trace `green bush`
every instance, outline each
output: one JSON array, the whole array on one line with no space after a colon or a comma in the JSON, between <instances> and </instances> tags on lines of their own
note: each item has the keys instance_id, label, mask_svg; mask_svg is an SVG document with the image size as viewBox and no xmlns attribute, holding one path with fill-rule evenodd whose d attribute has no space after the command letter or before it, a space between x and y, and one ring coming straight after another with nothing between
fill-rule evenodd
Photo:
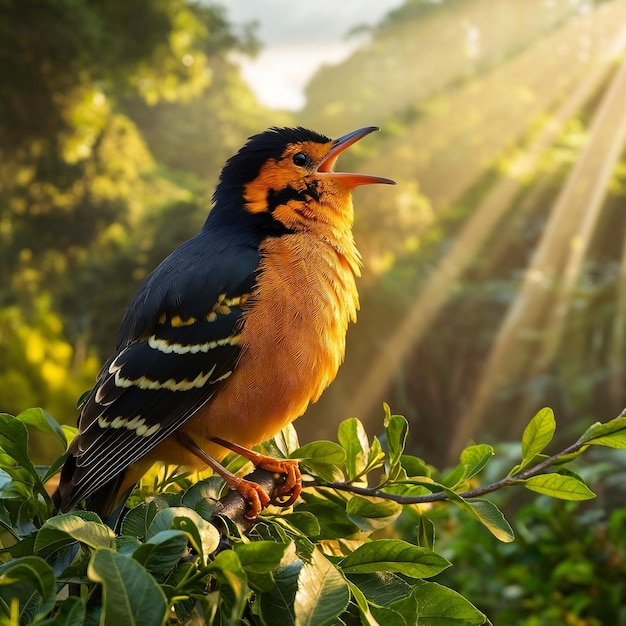
<instances>
[{"instance_id":1,"label":"green bush","mask_svg":"<svg viewBox=\"0 0 626 626\"><path fill-rule=\"evenodd\" d=\"M230 493L222 497L223 483L213 476L193 483L188 475L169 475L157 485L144 484L131 498L132 507L122 518L116 533L89 510L56 515L45 483L59 471L64 454L47 467L34 466L28 454L29 427L54 435L65 447L73 429L60 425L42 409L30 409L15 417L0 413L0 516L4 562L0 566L0 623L61 625L88 624L281 624L332 624L466 626L490 623L486 616L460 594L432 579L451 565L447 558L434 550L434 528L429 503L446 501L486 527L495 538L510 545L514 533L497 506L481 496L508 486L521 485L535 492L569 500L585 500L595 495L568 465L591 445L626 448L626 416L590 427L576 443L549 458L542 453L555 431L554 417L548 408L536 414L522 436L522 458L504 479L476 488L477 477L494 455L491 445L472 445L462 452L459 465L443 475L403 450L408 431L406 419L386 409L382 438L369 438L358 420L350 418L339 426L338 443L323 440L299 447L294 429L288 429L266 446L265 451L299 460L305 478L303 496L291 510L269 509L252 524L243 522ZM393 525L404 509L416 514L412 541L399 539ZM471 590L483 601L481 587ZM241 460L233 459L231 468L241 467Z\"/></svg>"}]
</instances>

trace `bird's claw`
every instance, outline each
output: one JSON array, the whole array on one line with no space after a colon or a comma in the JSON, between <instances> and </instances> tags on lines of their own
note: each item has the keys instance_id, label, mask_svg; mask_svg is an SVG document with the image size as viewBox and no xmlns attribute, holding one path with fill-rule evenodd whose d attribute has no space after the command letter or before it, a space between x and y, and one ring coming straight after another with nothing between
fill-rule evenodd
<instances>
[{"instance_id":1,"label":"bird's claw","mask_svg":"<svg viewBox=\"0 0 626 626\"><path fill-rule=\"evenodd\" d=\"M244 517L250 520L255 520L263 509L269 504L284 507L293 505L301 493L302 487L301 475L297 461L274 459L270 457L264 457L255 465L260 469L271 472L277 475L284 476L283 484L278 488L274 497L270 498L265 489L256 483L242 478L234 487L244 498L248 506Z\"/></svg>"},{"instance_id":2,"label":"bird's claw","mask_svg":"<svg viewBox=\"0 0 626 626\"><path fill-rule=\"evenodd\" d=\"M250 520L255 520L263 509L270 503L270 498L265 490L257 483L245 479L241 479L234 488L240 493L247 503L245 517Z\"/></svg>"}]
</instances>

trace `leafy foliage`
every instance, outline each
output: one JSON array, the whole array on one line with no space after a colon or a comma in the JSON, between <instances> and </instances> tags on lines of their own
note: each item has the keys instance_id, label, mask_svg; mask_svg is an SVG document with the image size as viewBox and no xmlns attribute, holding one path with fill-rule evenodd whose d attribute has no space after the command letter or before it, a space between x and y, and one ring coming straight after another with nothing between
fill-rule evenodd
<instances>
[{"instance_id":1,"label":"leafy foliage","mask_svg":"<svg viewBox=\"0 0 626 626\"><path fill-rule=\"evenodd\" d=\"M199 617L208 623L291 624L319 625L335 622L371 624L474 625L489 623L485 615L457 592L429 579L440 576L452 563L434 549L434 503L446 500L488 529L495 538L510 544L513 532L494 502L477 497L503 487L520 484L535 490L538 477L552 482L542 492L569 501L592 495L580 477L565 467L591 445L625 448L626 416L588 429L573 446L551 457L540 457L554 431L554 417L548 409L537 414L523 434L522 459L503 480L477 488L476 479L495 454L489 445L473 445L462 452L459 465L442 474L403 450L408 431L406 419L385 409L383 437L369 439L361 423L353 418L340 424L338 442L318 441L300 447L291 428L269 445L275 452L299 459L307 477L301 499L290 511L267 510L246 535L220 514L219 497L223 484L213 476L192 483L186 476L167 480L152 493L145 487L134 494L135 505L125 514L116 533L88 510L56 515L45 487L63 462L63 454L45 469L32 463L28 454L29 427L46 432L65 446L73 430L61 426L42 409L30 409L16 416L0 414L1 451L0 522L3 528L4 562L0 567L0 615L14 624L74 624L98 621L102 624L182 624ZM418 518L408 540L399 538L393 524L405 510ZM58 587L68 585L71 592L68 597L56 596Z\"/></svg>"},{"instance_id":2,"label":"leafy foliage","mask_svg":"<svg viewBox=\"0 0 626 626\"><path fill-rule=\"evenodd\" d=\"M251 132L281 120L258 105L231 58L231 52L253 53L257 46L250 28L233 29L221 7L184 0L77 2L73 0L10 0L0 5L0 69L4 77L0 90L0 309L0 393L5 411L15 412L32 402L49 408L61 421L73 422L74 399L91 384L98 368L114 344L122 312L139 281L177 245L197 232L206 216L214 183L222 164Z\"/></svg>"}]
</instances>

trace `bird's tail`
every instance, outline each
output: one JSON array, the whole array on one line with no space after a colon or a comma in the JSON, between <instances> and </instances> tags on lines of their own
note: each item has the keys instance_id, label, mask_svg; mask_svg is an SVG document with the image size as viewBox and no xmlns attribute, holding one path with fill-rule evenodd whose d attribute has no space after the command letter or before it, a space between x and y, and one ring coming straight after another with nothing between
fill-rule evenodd
<instances>
[{"instance_id":1,"label":"bird's tail","mask_svg":"<svg viewBox=\"0 0 626 626\"><path fill-rule=\"evenodd\" d=\"M66 513L79 505L81 501L85 500L85 509L94 512L112 528L115 528L123 508L124 504L134 485L120 494L127 471L121 472L84 498L77 494L77 466L76 457L70 447L70 453L63 466L58 487L51 496L56 509L60 513Z\"/></svg>"}]
</instances>

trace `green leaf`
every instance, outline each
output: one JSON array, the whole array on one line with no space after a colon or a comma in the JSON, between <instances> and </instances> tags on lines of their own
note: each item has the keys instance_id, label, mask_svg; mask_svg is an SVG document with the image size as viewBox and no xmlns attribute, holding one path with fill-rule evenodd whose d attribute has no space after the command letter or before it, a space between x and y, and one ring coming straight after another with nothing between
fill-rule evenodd
<instances>
[{"instance_id":1,"label":"green leaf","mask_svg":"<svg viewBox=\"0 0 626 626\"><path fill-rule=\"evenodd\" d=\"M125 515L122 523L121 532L122 535L130 535L142 539L147 535L148 529L158 511L166 508L159 506L160 500L156 498L147 503L143 502L132 509Z\"/></svg>"},{"instance_id":2,"label":"green leaf","mask_svg":"<svg viewBox=\"0 0 626 626\"><path fill-rule=\"evenodd\" d=\"M167 606L165 595L160 587L148 572L133 558L116 552L107 548L100 548L94 554L87 569L90 580L102 584L103 594L101 625L110 626L161 626L165 618Z\"/></svg>"},{"instance_id":3,"label":"green leaf","mask_svg":"<svg viewBox=\"0 0 626 626\"><path fill-rule=\"evenodd\" d=\"M321 529L320 524L317 517L308 511L298 510L280 516L280 521L287 522L292 527L296 529L309 538L313 538L319 536Z\"/></svg>"},{"instance_id":4,"label":"green leaf","mask_svg":"<svg viewBox=\"0 0 626 626\"><path fill-rule=\"evenodd\" d=\"M405 471L408 477L430 477L431 474L430 469L426 463L420 458L410 455L403 454L401 457L401 464Z\"/></svg>"},{"instance_id":5,"label":"green leaf","mask_svg":"<svg viewBox=\"0 0 626 626\"><path fill-rule=\"evenodd\" d=\"M354 602L355 602L358 608L361 620L361 624L365 626L380 626L379 622L374 617L372 613L367 599L365 595L357 585L350 581L348 581L349 588Z\"/></svg>"},{"instance_id":6,"label":"green leaf","mask_svg":"<svg viewBox=\"0 0 626 626\"><path fill-rule=\"evenodd\" d=\"M28 473L32 480L33 484L37 486L39 492L43 494L45 490L38 473L30 459L28 452L28 432L25 424L16 418L6 413L0 413L0 448Z\"/></svg>"},{"instance_id":7,"label":"green leaf","mask_svg":"<svg viewBox=\"0 0 626 626\"><path fill-rule=\"evenodd\" d=\"M467 504L471 507L473 516L477 518L497 539L505 543L512 542L515 538L513 530L500 510L494 503L488 500L480 499L465 500Z\"/></svg>"},{"instance_id":8,"label":"green leaf","mask_svg":"<svg viewBox=\"0 0 626 626\"><path fill-rule=\"evenodd\" d=\"M297 432L293 424L290 424L285 427L276 435L271 440L273 444L283 457L288 458L291 453L300 447Z\"/></svg>"},{"instance_id":9,"label":"green leaf","mask_svg":"<svg viewBox=\"0 0 626 626\"><path fill-rule=\"evenodd\" d=\"M385 467L385 471L390 480L395 480L398 476L398 469L402 467L400 464L405 445L408 432L408 422L402 415L391 415L389 406L385 403L384 407L385 413L384 421L387 452Z\"/></svg>"},{"instance_id":10,"label":"green leaf","mask_svg":"<svg viewBox=\"0 0 626 626\"><path fill-rule=\"evenodd\" d=\"M594 498L596 494L591 491L584 483L569 475L563 475L555 473L548 473L532 477L524 481L524 486L528 489L535 492L552 497L567 500L580 501Z\"/></svg>"},{"instance_id":11,"label":"green leaf","mask_svg":"<svg viewBox=\"0 0 626 626\"><path fill-rule=\"evenodd\" d=\"M524 431L522 438L522 467L532 461L537 454L541 453L554 436L556 424L552 409L548 408L543 408L532 419Z\"/></svg>"},{"instance_id":12,"label":"green leaf","mask_svg":"<svg viewBox=\"0 0 626 626\"><path fill-rule=\"evenodd\" d=\"M346 454L344 450L339 444L329 441L314 441L299 448L290 454L290 458L299 460L304 471L320 478L322 481L330 483L336 480L342 480L343 476L339 466L343 466L346 458Z\"/></svg>"},{"instance_id":13,"label":"green leaf","mask_svg":"<svg viewBox=\"0 0 626 626\"><path fill-rule=\"evenodd\" d=\"M38 626L84 626L86 617L86 598L69 597L59 603L58 612L53 617L43 621L37 622Z\"/></svg>"},{"instance_id":14,"label":"green leaf","mask_svg":"<svg viewBox=\"0 0 626 626\"><path fill-rule=\"evenodd\" d=\"M283 544L272 541L257 541L246 544L242 543L237 543L233 547L240 561L243 568L249 572L265 574L270 572L274 569L279 566L289 544Z\"/></svg>"},{"instance_id":15,"label":"green leaf","mask_svg":"<svg viewBox=\"0 0 626 626\"><path fill-rule=\"evenodd\" d=\"M273 575L276 586L270 591L261 593L259 599L259 607L264 624L279 624L283 626L291 626L295 625L294 602L298 586L298 578L304 562L295 560L274 570Z\"/></svg>"},{"instance_id":16,"label":"green leaf","mask_svg":"<svg viewBox=\"0 0 626 626\"><path fill-rule=\"evenodd\" d=\"M346 454L343 448L337 443L330 441L314 441L299 448L290 454L290 458L300 460L301 462L312 461L318 464L339 465L344 463L346 458Z\"/></svg>"},{"instance_id":17,"label":"green leaf","mask_svg":"<svg viewBox=\"0 0 626 626\"><path fill-rule=\"evenodd\" d=\"M66 450L63 454L57 456L45 470L42 474L41 482L44 484L59 472L69 455L69 450Z\"/></svg>"},{"instance_id":18,"label":"green leaf","mask_svg":"<svg viewBox=\"0 0 626 626\"><path fill-rule=\"evenodd\" d=\"M411 624L399 611L398 611L389 607L384 607L372 606L371 608L374 618L379 626L413 626L418 623L417 616ZM417 608L415 603L414 612L416 612Z\"/></svg>"},{"instance_id":19,"label":"green leaf","mask_svg":"<svg viewBox=\"0 0 626 626\"><path fill-rule=\"evenodd\" d=\"M67 441L65 433L61 426L51 415L41 408L30 408L17 415L16 419L27 425L34 427L43 432L47 432L55 435L62 445L65 450L67 447Z\"/></svg>"},{"instance_id":20,"label":"green leaf","mask_svg":"<svg viewBox=\"0 0 626 626\"><path fill-rule=\"evenodd\" d=\"M164 530L153 536L133 551L132 556L138 562L148 571L158 579L164 578L178 563L187 549L188 541L188 537L186 533L180 530Z\"/></svg>"},{"instance_id":21,"label":"green leaf","mask_svg":"<svg viewBox=\"0 0 626 626\"><path fill-rule=\"evenodd\" d=\"M386 455L382 449L382 446L379 439L375 436L374 436L371 444L368 456L367 463L367 471L370 471L379 467L383 467L385 462Z\"/></svg>"},{"instance_id":22,"label":"green leaf","mask_svg":"<svg viewBox=\"0 0 626 626\"><path fill-rule=\"evenodd\" d=\"M216 502L220 496L224 486L223 480L218 475L213 475L196 483L189 488L183 496L181 504L184 506L194 510L209 522L215 515Z\"/></svg>"},{"instance_id":23,"label":"green leaf","mask_svg":"<svg viewBox=\"0 0 626 626\"><path fill-rule=\"evenodd\" d=\"M300 571L298 579L298 587L294 602L295 624L299 626L316 626L325 624L337 618L348 606L350 599L350 594L348 584L336 566L327 559L317 548L313 553L310 562L305 564Z\"/></svg>"},{"instance_id":24,"label":"green leaf","mask_svg":"<svg viewBox=\"0 0 626 626\"><path fill-rule=\"evenodd\" d=\"M455 467L442 479L441 484L449 489L453 489L458 486L462 484L466 481L468 470L467 466L463 464L460 464Z\"/></svg>"},{"instance_id":25,"label":"green leaf","mask_svg":"<svg viewBox=\"0 0 626 626\"><path fill-rule=\"evenodd\" d=\"M54 605L56 592L55 578L53 568L45 561L37 556L30 555L11 560L0 565L0 616L9 617L9 613L12 602L17 602L19 623L30 623L35 616L44 615L50 611Z\"/></svg>"},{"instance_id":26,"label":"green leaf","mask_svg":"<svg viewBox=\"0 0 626 626\"><path fill-rule=\"evenodd\" d=\"M97 514L86 511L81 511L59 515L48 520L41 528L37 534L34 549L41 556L46 558L55 552L77 541L95 549L102 547L115 548L115 534L109 527L102 523Z\"/></svg>"},{"instance_id":27,"label":"green leaf","mask_svg":"<svg viewBox=\"0 0 626 626\"><path fill-rule=\"evenodd\" d=\"M339 425L338 432L338 439L345 452L345 460L348 477L349 480L354 480L363 474L366 468L370 450L368 438L363 425L357 418L351 418L344 421Z\"/></svg>"},{"instance_id":28,"label":"green leaf","mask_svg":"<svg viewBox=\"0 0 626 626\"><path fill-rule=\"evenodd\" d=\"M347 578L360 589L370 602L379 606L387 606L392 604L401 599L406 597L412 593L414 586L414 581L410 584L398 575L390 572L375 572L367 574L349 574Z\"/></svg>"},{"instance_id":29,"label":"green leaf","mask_svg":"<svg viewBox=\"0 0 626 626\"><path fill-rule=\"evenodd\" d=\"M429 518L424 515L420 515L417 531L417 545L432 550L434 549L435 541L435 527L433 522Z\"/></svg>"},{"instance_id":30,"label":"green leaf","mask_svg":"<svg viewBox=\"0 0 626 626\"><path fill-rule=\"evenodd\" d=\"M415 546L405 541L392 539L381 539L364 544L340 561L340 568L347 574L382 572L396 572L414 578L422 578L434 576L450 566L449 561L440 555L430 550Z\"/></svg>"},{"instance_id":31,"label":"green leaf","mask_svg":"<svg viewBox=\"0 0 626 626\"><path fill-rule=\"evenodd\" d=\"M596 423L587 429L579 439L577 443L584 443L590 445L600 445L620 449L626 449L626 417L618 417L606 423Z\"/></svg>"},{"instance_id":32,"label":"green leaf","mask_svg":"<svg viewBox=\"0 0 626 626\"><path fill-rule=\"evenodd\" d=\"M464 499L458 494L444 487L444 491L450 500L469 514L478 520L499 540L505 543L508 543L514 540L514 533L504 516L497 506L490 501L481 499Z\"/></svg>"},{"instance_id":33,"label":"green leaf","mask_svg":"<svg viewBox=\"0 0 626 626\"><path fill-rule=\"evenodd\" d=\"M389 500L374 500L358 496L354 496L347 502L346 509L349 519L359 528L365 532L370 532L387 527L390 524L399 516L402 511L402 505Z\"/></svg>"},{"instance_id":34,"label":"green leaf","mask_svg":"<svg viewBox=\"0 0 626 626\"><path fill-rule=\"evenodd\" d=\"M221 537L215 526L205 520L193 510L185 507L169 507L158 512L153 519L146 534L148 540L161 531L173 529L182 531L186 533L191 544L201 558L204 564L209 557L217 548Z\"/></svg>"},{"instance_id":35,"label":"green leaf","mask_svg":"<svg viewBox=\"0 0 626 626\"><path fill-rule=\"evenodd\" d=\"M227 624L239 624L247 603L249 591L246 574L235 552L231 550L221 551L209 564L206 570L217 578L219 585L219 599L218 603L220 614L215 622Z\"/></svg>"},{"instance_id":36,"label":"green leaf","mask_svg":"<svg viewBox=\"0 0 626 626\"><path fill-rule=\"evenodd\" d=\"M372 612L380 626L412 626L419 623L418 608L414 593L413 593L385 607L372 606Z\"/></svg>"},{"instance_id":37,"label":"green leaf","mask_svg":"<svg viewBox=\"0 0 626 626\"><path fill-rule=\"evenodd\" d=\"M478 626L485 623L486 617L467 600L455 591L433 582L420 581L415 586L415 596L418 604L419 626Z\"/></svg>"},{"instance_id":38,"label":"green leaf","mask_svg":"<svg viewBox=\"0 0 626 626\"><path fill-rule=\"evenodd\" d=\"M494 455L494 450L492 446L485 444L479 444L470 446L464 449L460 456L460 462L466 467L465 480L468 480L480 472L484 468Z\"/></svg>"},{"instance_id":39,"label":"green leaf","mask_svg":"<svg viewBox=\"0 0 626 626\"><path fill-rule=\"evenodd\" d=\"M327 498L313 492L305 491L301 494L305 504L298 505L298 512L306 511L322 522L316 539L329 539L346 538L356 533L360 530L349 520L345 509L346 505L345 500L340 503L331 499L331 493Z\"/></svg>"}]
</instances>

